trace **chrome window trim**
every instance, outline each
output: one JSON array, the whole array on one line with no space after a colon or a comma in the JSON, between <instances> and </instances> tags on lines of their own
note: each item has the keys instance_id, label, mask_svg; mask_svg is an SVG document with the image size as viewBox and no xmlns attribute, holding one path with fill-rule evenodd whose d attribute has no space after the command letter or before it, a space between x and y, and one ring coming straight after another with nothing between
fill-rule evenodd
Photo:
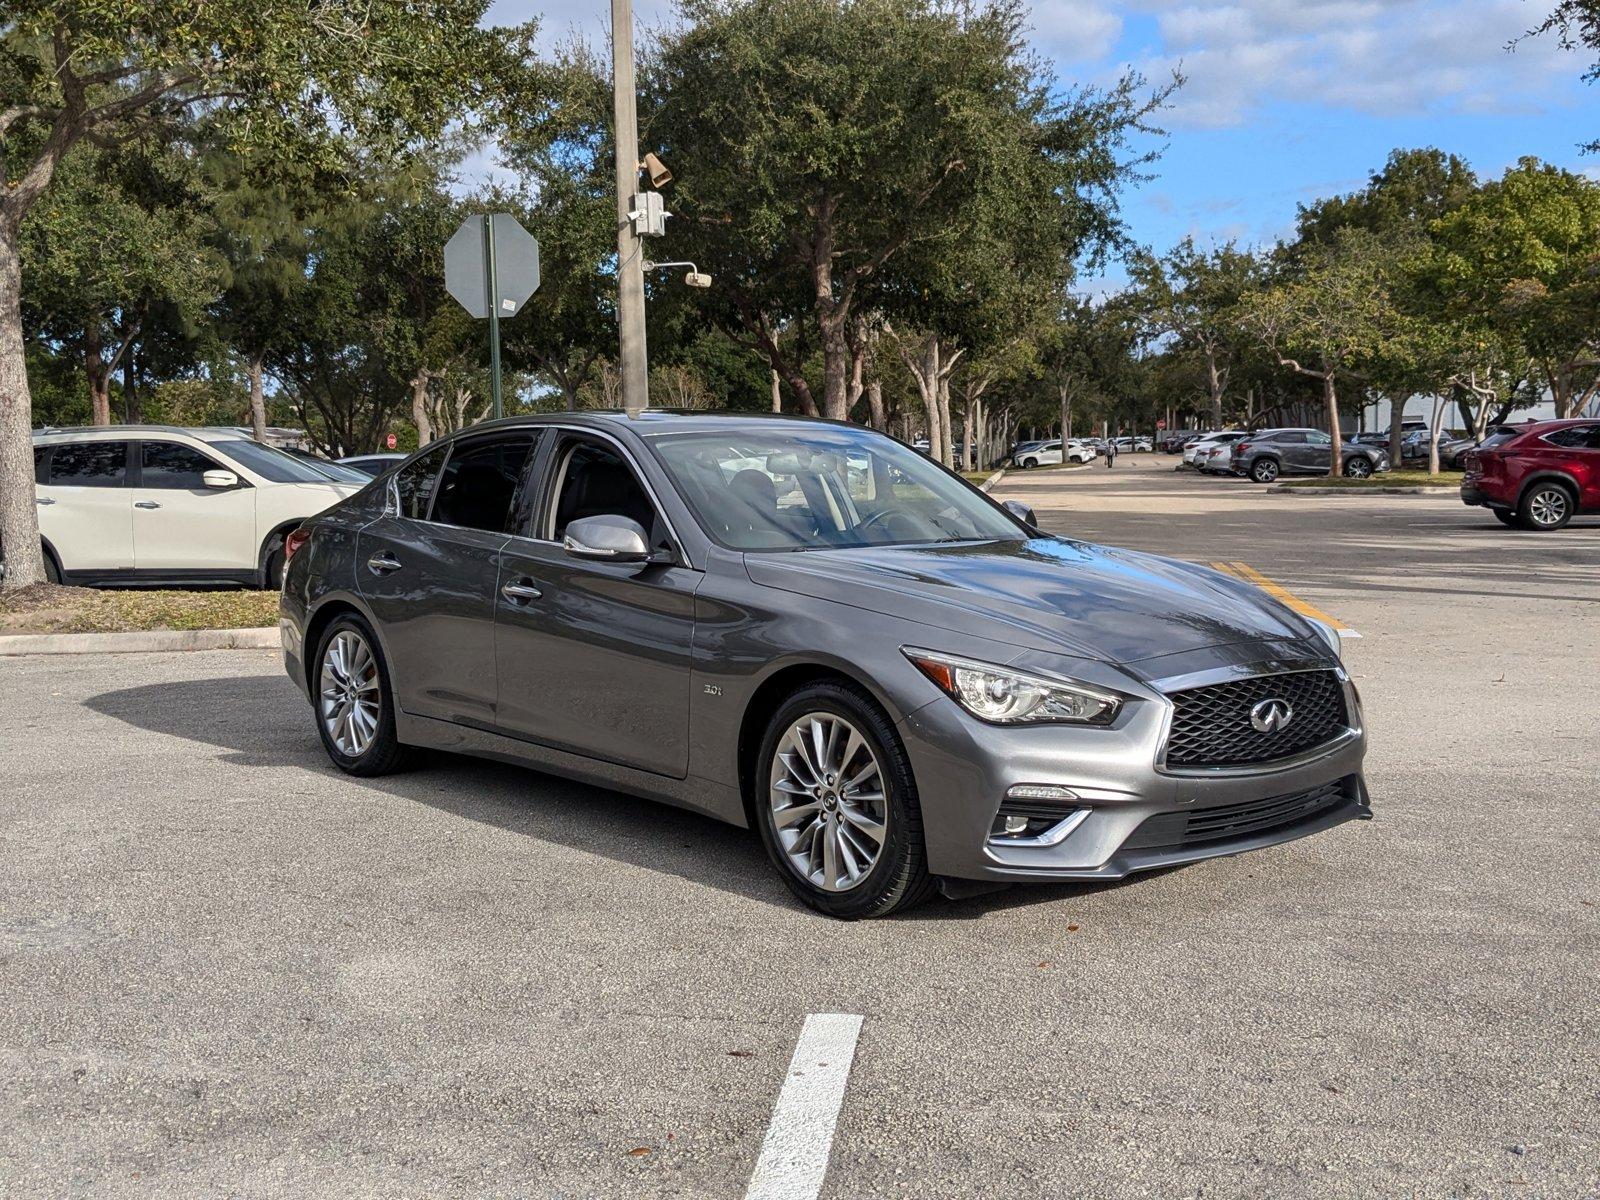
<instances>
[{"instance_id":1,"label":"chrome window trim","mask_svg":"<svg viewBox=\"0 0 1600 1200\"><path fill-rule=\"evenodd\" d=\"M1338 663L1287 663L1271 661L1212 669L1151 681L1150 686L1162 702L1163 712L1154 767L1159 774L1185 778L1221 778L1271 774L1304 766L1334 754L1363 736L1363 721L1356 693L1347 671ZM1343 731L1327 741L1285 757L1246 764L1204 767L1168 767L1167 753L1175 707L1169 693L1254 678L1332 670L1343 689L1348 723Z\"/></svg>"}]
</instances>

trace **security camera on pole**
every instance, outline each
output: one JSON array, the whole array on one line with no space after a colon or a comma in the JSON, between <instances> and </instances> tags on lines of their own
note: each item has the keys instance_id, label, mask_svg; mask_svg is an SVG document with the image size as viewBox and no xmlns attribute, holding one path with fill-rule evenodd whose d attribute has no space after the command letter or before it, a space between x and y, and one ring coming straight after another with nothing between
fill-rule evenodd
<instances>
[{"instance_id":1,"label":"security camera on pole","mask_svg":"<svg viewBox=\"0 0 1600 1200\"><path fill-rule=\"evenodd\" d=\"M644 260L642 238L664 236L667 213L660 192L639 190L641 171L657 189L671 181L672 173L653 152L639 160L631 0L612 0L614 107L616 155L619 350L622 398L625 411L632 417L648 406L648 376L645 313L644 270L668 266L690 266L685 282L692 287L709 287L711 279L691 263L649 263Z\"/></svg>"}]
</instances>

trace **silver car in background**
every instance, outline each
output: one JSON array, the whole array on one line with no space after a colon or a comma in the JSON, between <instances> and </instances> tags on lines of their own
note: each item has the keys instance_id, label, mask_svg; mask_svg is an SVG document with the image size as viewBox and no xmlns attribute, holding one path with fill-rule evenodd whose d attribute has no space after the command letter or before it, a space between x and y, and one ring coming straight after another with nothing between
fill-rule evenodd
<instances>
[{"instance_id":1,"label":"silver car in background","mask_svg":"<svg viewBox=\"0 0 1600 1200\"><path fill-rule=\"evenodd\" d=\"M280 609L286 669L309 699L316 730L334 764L357 776L397 771L417 746L489 756L671 803L757 830L781 879L807 905L844 919L888 914L932 895L1015 881L1102 880L1272 845L1368 816L1361 707L1333 630L1296 614L1252 586L1204 567L1047 534L902 443L858 426L777 416L570 413L485 423L432 444L295 533Z\"/></svg>"}]
</instances>

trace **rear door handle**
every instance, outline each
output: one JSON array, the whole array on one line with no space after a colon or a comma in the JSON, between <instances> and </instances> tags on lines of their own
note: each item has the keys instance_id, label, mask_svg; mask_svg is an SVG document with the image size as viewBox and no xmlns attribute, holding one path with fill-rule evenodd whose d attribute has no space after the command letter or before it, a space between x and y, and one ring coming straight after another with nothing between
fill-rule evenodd
<instances>
[{"instance_id":1,"label":"rear door handle","mask_svg":"<svg viewBox=\"0 0 1600 1200\"><path fill-rule=\"evenodd\" d=\"M525 603L540 598L543 593L525 577L512 580L501 587L501 594L514 604Z\"/></svg>"},{"instance_id":2,"label":"rear door handle","mask_svg":"<svg viewBox=\"0 0 1600 1200\"><path fill-rule=\"evenodd\" d=\"M43 497L36 497L36 504L42 506L54 505L56 502L53 498Z\"/></svg>"},{"instance_id":3,"label":"rear door handle","mask_svg":"<svg viewBox=\"0 0 1600 1200\"><path fill-rule=\"evenodd\" d=\"M388 552L379 552L368 559L367 565L374 574L382 575L401 568L402 564L394 555Z\"/></svg>"},{"instance_id":4,"label":"rear door handle","mask_svg":"<svg viewBox=\"0 0 1600 1200\"><path fill-rule=\"evenodd\" d=\"M135 508L150 510L158 509L162 507L159 502L148 500L135 502Z\"/></svg>"}]
</instances>

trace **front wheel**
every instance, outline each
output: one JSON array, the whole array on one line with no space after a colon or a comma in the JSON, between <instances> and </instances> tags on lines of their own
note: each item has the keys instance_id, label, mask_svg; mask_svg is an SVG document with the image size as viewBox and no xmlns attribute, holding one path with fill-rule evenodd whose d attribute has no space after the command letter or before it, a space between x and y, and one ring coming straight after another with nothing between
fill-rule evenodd
<instances>
[{"instance_id":1,"label":"front wheel","mask_svg":"<svg viewBox=\"0 0 1600 1200\"><path fill-rule=\"evenodd\" d=\"M1023 469L1029 469L1037 467L1038 463L1036 459L1028 458L1030 459L1024 459L1020 464Z\"/></svg>"},{"instance_id":2,"label":"front wheel","mask_svg":"<svg viewBox=\"0 0 1600 1200\"><path fill-rule=\"evenodd\" d=\"M1274 459L1265 457L1257 460L1250 468L1250 476L1256 483L1272 483L1278 479L1280 471L1278 462Z\"/></svg>"},{"instance_id":3,"label":"front wheel","mask_svg":"<svg viewBox=\"0 0 1600 1200\"><path fill-rule=\"evenodd\" d=\"M1518 511L1519 522L1524 528L1537 531L1551 531L1561 528L1570 521L1575 507L1574 498L1567 488L1555 483L1535 484L1522 498Z\"/></svg>"},{"instance_id":4,"label":"front wheel","mask_svg":"<svg viewBox=\"0 0 1600 1200\"><path fill-rule=\"evenodd\" d=\"M789 889L805 904L825 914L845 919L883 916L923 901L935 887L926 863L920 808L910 764L889 720L867 694L845 683L813 684L796 693L773 715L763 739L754 780L757 822L767 852Z\"/></svg>"},{"instance_id":5,"label":"front wheel","mask_svg":"<svg viewBox=\"0 0 1600 1200\"><path fill-rule=\"evenodd\" d=\"M366 622L351 613L335 619L322 636L317 649L314 704L319 735L332 762L348 774L364 777L385 775L402 769L410 758L410 749L399 742L396 734L394 702L388 670L375 636Z\"/></svg>"},{"instance_id":6,"label":"front wheel","mask_svg":"<svg viewBox=\"0 0 1600 1200\"><path fill-rule=\"evenodd\" d=\"M1369 478L1372 474L1372 465L1367 458L1358 456L1347 461L1344 468L1344 473L1347 477L1359 479Z\"/></svg>"}]
</instances>

